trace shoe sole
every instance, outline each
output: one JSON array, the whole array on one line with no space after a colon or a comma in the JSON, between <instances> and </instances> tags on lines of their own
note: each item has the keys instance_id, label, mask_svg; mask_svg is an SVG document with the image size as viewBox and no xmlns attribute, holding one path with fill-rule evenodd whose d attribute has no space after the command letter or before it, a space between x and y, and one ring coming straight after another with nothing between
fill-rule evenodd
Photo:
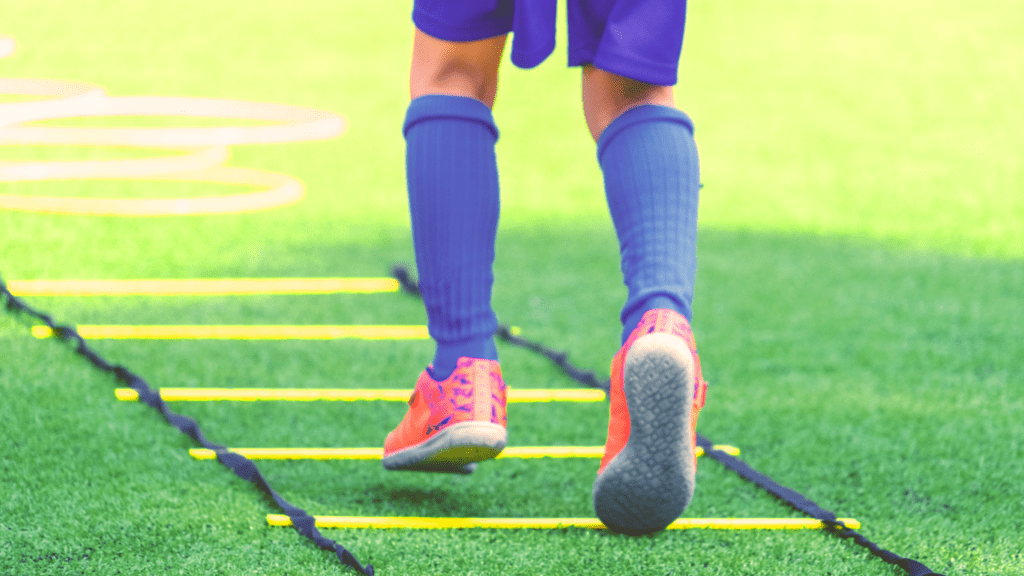
<instances>
[{"instance_id":1,"label":"shoe sole","mask_svg":"<svg viewBox=\"0 0 1024 576\"><path fill-rule=\"evenodd\" d=\"M454 424L443 429L427 440L419 444L385 456L382 460L383 466L389 470L400 470L440 472L471 473L476 467L476 462L496 457L507 445L507 431L503 426L488 422L471 421Z\"/></svg>"},{"instance_id":2,"label":"shoe sole","mask_svg":"<svg viewBox=\"0 0 1024 576\"><path fill-rule=\"evenodd\" d=\"M605 468L595 481L593 495L595 510L600 520L612 530L629 534L645 534L663 529L679 517L688 505L694 493L695 475L690 422L694 391L694 365L691 352L683 340L670 334L657 333L640 337L632 344L624 365L624 390L629 410L630 430L628 441L621 451Z\"/></svg>"}]
</instances>

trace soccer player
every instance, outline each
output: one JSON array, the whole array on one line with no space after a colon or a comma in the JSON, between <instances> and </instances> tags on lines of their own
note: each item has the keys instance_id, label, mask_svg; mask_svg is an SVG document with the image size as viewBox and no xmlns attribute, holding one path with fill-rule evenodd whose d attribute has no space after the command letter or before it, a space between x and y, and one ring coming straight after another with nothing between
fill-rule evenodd
<instances>
[{"instance_id":1,"label":"soccer player","mask_svg":"<svg viewBox=\"0 0 1024 576\"><path fill-rule=\"evenodd\" d=\"M613 357L608 439L592 493L596 514L610 529L636 534L661 530L678 517L692 499L695 473L695 425L706 391L689 322L694 285L699 167L691 120L673 104L685 20L686 0L567 0L569 66L582 66L582 98L587 127L596 142L609 208L620 245L621 267L628 295L620 316L623 326L621 350ZM513 33L511 60L517 67L533 68L553 52L555 41L556 0L416 0L413 12L415 32L410 81L411 99L403 125L407 146L407 180L414 248L430 334L437 346L433 362L420 376L404 419L385 441L383 464L387 469L471 472L478 461L496 456L506 445L506 393L493 337L498 322L491 307L492 267L499 210L498 174L494 148L499 133L492 116L500 64L508 33Z\"/></svg>"}]
</instances>

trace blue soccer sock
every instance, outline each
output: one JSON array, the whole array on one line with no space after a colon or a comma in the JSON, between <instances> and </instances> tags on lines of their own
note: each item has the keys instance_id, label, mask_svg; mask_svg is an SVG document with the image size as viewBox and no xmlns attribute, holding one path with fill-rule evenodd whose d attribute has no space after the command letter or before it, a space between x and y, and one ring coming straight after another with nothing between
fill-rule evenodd
<instances>
[{"instance_id":1,"label":"blue soccer sock","mask_svg":"<svg viewBox=\"0 0 1024 576\"><path fill-rule=\"evenodd\" d=\"M658 308L671 308L691 320L694 282L696 271L696 237L698 197L700 185L699 167L692 122L683 112L667 106L645 105L628 110L613 121L601 134L598 141L598 158L604 175L606 196L620 245L621 267L628 295L620 317L623 324L623 343L646 311Z\"/></svg>"},{"instance_id":2,"label":"blue soccer sock","mask_svg":"<svg viewBox=\"0 0 1024 576\"><path fill-rule=\"evenodd\" d=\"M498 360L493 336L498 324L491 306L494 250L500 205L495 145L498 134L490 109L477 99L447 95L426 95L413 100L408 108L403 129L407 144L407 181L414 246L421 290L427 313L429 333L437 345L431 372L436 380L446 379L454 370L460 356Z\"/></svg>"}]
</instances>

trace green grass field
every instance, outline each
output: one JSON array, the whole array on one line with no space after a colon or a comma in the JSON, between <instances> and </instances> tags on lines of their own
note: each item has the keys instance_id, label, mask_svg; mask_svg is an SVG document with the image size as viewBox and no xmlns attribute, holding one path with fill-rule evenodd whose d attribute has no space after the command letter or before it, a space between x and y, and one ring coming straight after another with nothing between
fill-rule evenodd
<instances>
[{"instance_id":1,"label":"green grass field","mask_svg":"<svg viewBox=\"0 0 1024 576\"><path fill-rule=\"evenodd\" d=\"M676 101L694 118L704 180L694 327L710 392L698 429L713 441L740 446L746 462L843 517L857 517L867 538L946 574L1024 575L1020 512L1024 494L1024 135L1024 50L1019 31L1024 5L1001 2L718 2L695 0L691 4ZM15 38L18 50L0 61L0 77L64 79L101 85L109 94L232 98L319 108L346 118L344 134L326 141L232 146L228 165L288 174L306 184L306 198L285 208L233 215L127 218L0 211L0 275L5 279L385 276L391 263L413 261L404 187L402 122L411 39L410 2L76 2L0 0L0 34ZM0 312L0 574L335 574L344 569L290 529L266 526L274 505L217 463L191 460L190 441L141 404L116 402L113 381L56 341L34 339L25 318ZM579 99L578 72L564 68L564 38L554 56L534 71L504 66L497 106L503 208L496 266L495 309L526 336L569 351L574 362L604 375L618 344L617 312L623 298L616 245ZM636 538L579 529L550 531L324 530L380 574L621 574L894 575L903 573L854 545L818 531L677 531ZM468 478L385 472L376 462L263 462L259 467L284 498L315 515L593 517L590 495L596 461L504 460L485 463ZM432 351L430 342L101 341L94 348L160 387L410 388ZM200 297L33 297L28 303L75 324L423 324L426 315L411 295ZM237 403L175 404L171 408L196 418L211 441L237 446L378 446L403 413L402 403ZM604 443L608 409L603 404L518 404L509 413L510 445L598 445ZM0 183L0 195L120 198L189 197L238 193L237 185L106 179ZM800 517L711 461L701 463L691 517ZM3 146L0 160L113 159L164 155L160 150L113 147ZM501 346L503 372L511 387L573 387L554 366L524 350ZM147 118L45 121L46 126L164 126Z\"/></svg>"}]
</instances>

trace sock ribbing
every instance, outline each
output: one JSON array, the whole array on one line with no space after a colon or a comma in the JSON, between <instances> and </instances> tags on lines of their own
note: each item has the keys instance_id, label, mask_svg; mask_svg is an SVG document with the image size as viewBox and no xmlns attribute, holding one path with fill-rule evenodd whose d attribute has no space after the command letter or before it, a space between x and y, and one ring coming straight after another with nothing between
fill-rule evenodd
<instances>
[{"instance_id":1,"label":"sock ribbing","mask_svg":"<svg viewBox=\"0 0 1024 576\"><path fill-rule=\"evenodd\" d=\"M620 315L624 341L646 311L657 308L674 309L690 321L696 268L696 236L698 195L700 186L699 165L691 120L681 111L666 106L646 105L628 110L617 118L604 130L598 141L598 158L604 174L606 196L620 245L621 268L628 295Z\"/></svg>"},{"instance_id":2,"label":"sock ribbing","mask_svg":"<svg viewBox=\"0 0 1024 576\"><path fill-rule=\"evenodd\" d=\"M408 109L403 130L407 141L407 180L413 236L420 286L427 312L429 333L438 345L433 368L439 376L445 376L453 370L459 355L492 359L497 359L492 336L497 327L497 319L491 307L494 250L500 205L497 166L494 148L498 133L489 108L476 99L443 95L428 95L413 100Z\"/></svg>"}]
</instances>

